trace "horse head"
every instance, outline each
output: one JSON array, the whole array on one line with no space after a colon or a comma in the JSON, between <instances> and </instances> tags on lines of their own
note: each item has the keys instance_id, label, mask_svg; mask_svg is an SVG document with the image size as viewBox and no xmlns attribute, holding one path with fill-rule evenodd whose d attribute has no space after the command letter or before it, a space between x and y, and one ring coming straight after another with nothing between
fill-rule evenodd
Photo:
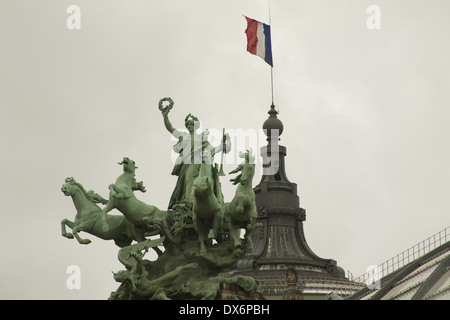
<instances>
[{"instance_id":1,"label":"horse head","mask_svg":"<svg viewBox=\"0 0 450 320\"><path fill-rule=\"evenodd\" d=\"M62 185L61 190L63 192L65 196L74 196L77 191L81 191L85 198L90 201L94 203L99 203L106 204L108 201L93 191L92 190L88 191L85 190L83 186L72 177L69 177L65 179L65 183Z\"/></svg>"},{"instance_id":2,"label":"horse head","mask_svg":"<svg viewBox=\"0 0 450 320\"><path fill-rule=\"evenodd\" d=\"M122 161L122 162L117 163L120 165L123 165L123 171L125 172L134 173L136 168L138 168L135 164L135 162L127 157L124 157Z\"/></svg>"},{"instance_id":3,"label":"horse head","mask_svg":"<svg viewBox=\"0 0 450 320\"><path fill-rule=\"evenodd\" d=\"M244 153L240 153L240 157L245 159L245 163L248 164L254 164L255 157L252 152L252 149L250 148Z\"/></svg>"},{"instance_id":4,"label":"horse head","mask_svg":"<svg viewBox=\"0 0 450 320\"><path fill-rule=\"evenodd\" d=\"M240 164L236 169L230 172L230 174L232 173L236 173L241 172L236 178L229 180L235 185L239 183L242 185L252 181L255 171L255 166L254 162L255 158L252 153L252 152L251 148L244 153L240 152L240 158L244 158L244 163Z\"/></svg>"},{"instance_id":5,"label":"horse head","mask_svg":"<svg viewBox=\"0 0 450 320\"><path fill-rule=\"evenodd\" d=\"M194 193L196 198L208 196L212 194L213 192L213 187L212 182L210 178L206 176L204 176L197 180L195 186Z\"/></svg>"},{"instance_id":6,"label":"horse head","mask_svg":"<svg viewBox=\"0 0 450 320\"><path fill-rule=\"evenodd\" d=\"M65 179L65 183L62 185L61 190L64 194L66 196L72 196L79 188L74 178L73 177L69 177Z\"/></svg>"},{"instance_id":7,"label":"horse head","mask_svg":"<svg viewBox=\"0 0 450 320\"><path fill-rule=\"evenodd\" d=\"M213 159L209 150L203 150L202 154L203 160L202 164L200 166L198 174L193 183L194 187L194 192L195 196L210 196L213 192L212 166Z\"/></svg>"}]
</instances>

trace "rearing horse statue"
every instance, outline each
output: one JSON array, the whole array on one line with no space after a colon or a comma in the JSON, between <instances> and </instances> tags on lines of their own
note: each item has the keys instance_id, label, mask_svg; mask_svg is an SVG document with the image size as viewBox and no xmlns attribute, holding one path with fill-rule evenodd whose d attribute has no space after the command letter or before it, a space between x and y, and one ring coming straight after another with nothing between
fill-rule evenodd
<instances>
[{"instance_id":1,"label":"rearing horse statue","mask_svg":"<svg viewBox=\"0 0 450 320\"><path fill-rule=\"evenodd\" d=\"M105 214L115 208L119 210L135 227L135 232L139 242L146 240L145 235L149 232L154 234L155 231L161 234L173 242L179 242L171 234L167 225L166 214L155 206L149 205L137 199L134 193L135 189L145 193L145 188L142 182L136 182L135 175L136 166L134 161L126 157L118 164L123 165L123 173L119 176L114 184L109 185L110 195L108 202L102 212ZM109 227L104 225L106 229Z\"/></svg>"},{"instance_id":2,"label":"rearing horse statue","mask_svg":"<svg viewBox=\"0 0 450 320\"><path fill-rule=\"evenodd\" d=\"M246 249L250 251L253 246L253 244L250 236L252 231L258 226L256 223L257 213L255 199L255 194L252 187L252 181L255 171L254 157L249 149L245 154L241 153L239 157L244 158L244 162L229 174L241 172L236 178L230 180L234 185L238 184L234 197L230 203L226 203L223 209L223 213L227 222L230 235L235 247L241 246L242 242L240 238L240 234L241 228L245 229L244 239L246 240Z\"/></svg>"},{"instance_id":3,"label":"rearing horse statue","mask_svg":"<svg viewBox=\"0 0 450 320\"><path fill-rule=\"evenodd\" d=\"M61 190L66 196L71 196L77 211L75 219L73 222L67 219L61 220L62 235L70 239L75 237L80 244L89 244L91 240L81 238L77 233L83 231L105 240L114 240L119 247L124 247L129 245L135 240L133 226L124 216L112 215L103 215L102 210L96 203L100 202L104 204L108 201L92 191L86 192L82 185L73 178L66 178ZM109 228L106 232L102 227L104 220L108 224ZM66 232L66 226L72 227L72 233Z\"/></svg>"}]
</instances>

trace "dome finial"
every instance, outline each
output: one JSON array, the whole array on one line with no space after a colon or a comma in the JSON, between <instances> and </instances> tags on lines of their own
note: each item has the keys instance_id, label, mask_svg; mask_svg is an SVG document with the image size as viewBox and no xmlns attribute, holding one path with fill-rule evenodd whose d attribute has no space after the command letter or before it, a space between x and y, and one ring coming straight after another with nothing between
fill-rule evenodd
<instances>
[{"instance_id":1,"label":"dome finial","mask_svg":"<svg viewBox=\"0 0 450 320\"><path fill-rule=\"evenodd\" d=\"M271 130L278 130L278 136L282 136L281 135L283 131L283 123L277 117L278 112L276 111L275 106L273 103L272 104L269 111L268 110L269 118L264 122L263 127L264 133L265 133L269 140L273 131Z\"/></svg>"},{"instance_id":2,"label":"dome finial","mask_svg":"<svg viewBox=\"0 0 450 320\"><path fill-rule=\"evenodd\" d=\"M279 113L275 110L275 106L272 102L272 106L271 104L270 109L268 112L268 115L269 113L270 117L274 117L272 116L273 114L275 118L277 116L275 115Z\"/></svg>"}]
</instances>

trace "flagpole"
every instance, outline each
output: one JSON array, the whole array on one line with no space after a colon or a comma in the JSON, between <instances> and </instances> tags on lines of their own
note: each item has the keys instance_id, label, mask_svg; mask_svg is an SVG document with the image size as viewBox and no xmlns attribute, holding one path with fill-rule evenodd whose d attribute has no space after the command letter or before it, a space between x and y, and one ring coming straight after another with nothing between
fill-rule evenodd
<instances>
[{"instance_id":1,"label":"flagpole","mask_svg":"<svg viewBox=\"0 0 450 320\"><path fill-rule=\"evenodd\" d=\"M271 66L271 91L272 101L272 105L274 105L274 100L273 83L273 66ZM270 5L270 1L268 1L269 18L270 32L270 37L272 40L271 29L272 31L271 16Z\"/></svg>"},{"instance_id":2,"label":"flagpole","mask_svg":"<svg viewBox=\"0 0 450 320\"><path fill-rule=\"evenodd\" d=\"M274 105L274 99L273 84L273 67L271 67L271 87L272 101L272 105Z\"/></svg>"}]
</instances>

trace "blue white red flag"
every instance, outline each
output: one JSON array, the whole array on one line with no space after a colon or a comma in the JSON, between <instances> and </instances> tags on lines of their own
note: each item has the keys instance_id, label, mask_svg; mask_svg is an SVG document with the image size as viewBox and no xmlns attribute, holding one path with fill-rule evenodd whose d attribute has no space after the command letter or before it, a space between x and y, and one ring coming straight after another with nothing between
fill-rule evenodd
<instances>
[{"instance_id":1,"label":"blue white red flag","mask_svg":"<svg viewBox=\"0 0 450 320\"><path fill-rule=\"evenodd\" d=\"M247 21L247 28L245 32L247 36L248 43L247 44L247 51L262 58L265 61L273 68L271 41L270 25L265 24L256 20L244 16Z\"/></svg>"}]
</instances>

